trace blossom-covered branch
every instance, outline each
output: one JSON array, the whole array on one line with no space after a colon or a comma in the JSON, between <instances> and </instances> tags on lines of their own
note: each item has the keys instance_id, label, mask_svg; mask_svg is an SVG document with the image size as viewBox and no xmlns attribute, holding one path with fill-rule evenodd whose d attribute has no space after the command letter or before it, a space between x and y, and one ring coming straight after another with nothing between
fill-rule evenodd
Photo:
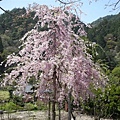
<instances>
[{"instance_id":1,"label":"blossom-covered branch","mask_svg":"<svg viewBox=\"0 0 120 120\"><path fill-rule=\"evenodd\" d=\"M27 84L32 76L35 76L37 83L37 96L40 97L45 95L44 92L47 89L54 91L55 87L57 95L53 98L59 101L64 100L67 96L69 91L71 91L75 102L79 101L80 96L81 97L85 98L87 94L93 95L89 88L92 83L96 87L100 87L105 85L106 81L104 80L106 79L102 72L100 71L100 67L92 62L91 57L87 52L86 48L87 49L83 39L80 37L86 34L83 28L83 24L79 21L78 17L71 13L70 14L71 5L69 8L68 6L63 9L59 7L54 7L50 9L45 5L34 4L29 10L28 12L32 11L36 12L34 18L38 18L38 21L33 29L24 35L24 36L21 40L23 43L21 47L18 55L11 54L13 55L8 56L8 60L6 65L11 66L16 66L10 72L6 73L3 85L16 83L16 89L17 87L16 93L20 93L24 94L24 91ZM55 83L55 86L52 84Z\"/></svg>"}]
</instances>

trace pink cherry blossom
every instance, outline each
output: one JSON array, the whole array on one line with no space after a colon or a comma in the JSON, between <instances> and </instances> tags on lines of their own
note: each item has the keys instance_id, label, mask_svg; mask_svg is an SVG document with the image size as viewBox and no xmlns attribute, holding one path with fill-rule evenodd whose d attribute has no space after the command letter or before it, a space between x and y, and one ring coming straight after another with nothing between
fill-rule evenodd
<instances>
[{"instance_id":1,"label":"pink cherry blossom","mask_svg":"<svg viewBox=\"0 0 120 120\"><path fill-rule=\"evenodd\" d=\"M68 6L63 9L59 7L54 7L50 9L44 5L37 5L37 4L29 9L29 13L31 11L36 11L35 17L37 17L38 21L33 29L24 35L24 36L21 40L23 43L20 50L18 55L12 55L8 56L8 60L6 64L8 66L12 65L16 65L9 74L8 72L2 84L11 84L15 81L17 89L16 93L24 94L25 87L29 81L32 76L35 76L38 86L36 95L39 97L45 95L44 92L47 88L53 91L54 86L53 85L53 79L55 73L56 75L56 85L57 91L56 100L62 101L67 95L69 90L72 90L72 94L76 102L81 97L85 98L87 94L91 94L89 87L92 82L96 87L100 87L104 85L103 82L107 78L100 72L100 67L92 62L91 57L86 51L86 46L84 40L79 37L86 34L83 28L82 23L77 19L79 18L68 11ZM76 35L72 27L78 27L78 32ZM48 28L43 31L39 31L40 28L46 26ZM73 24L72 18L79 22Z\"/></svg>"}]
</instances>

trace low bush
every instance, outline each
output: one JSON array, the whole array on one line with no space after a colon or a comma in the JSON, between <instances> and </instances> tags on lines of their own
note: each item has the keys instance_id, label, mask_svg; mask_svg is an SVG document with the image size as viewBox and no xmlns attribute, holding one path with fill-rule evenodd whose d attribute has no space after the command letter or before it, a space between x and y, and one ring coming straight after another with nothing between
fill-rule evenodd
<instances>
[{"instance_id":1,"label":"low bush","mask_svg":"<svg viewBox=\"0 0 120 120\"><path fill-rule=\"evenodd\" d=\"M18 107L15 103L11 102L7 102L9 103L5 103L5 105L3 107L5 111L10 111L19 109L18 108Z\"/></svg>"},{"instance_id":2,"label":"low bush","mask_svg":"<svg viewBox=\"0 0 120 120\"><path fill-rule=\"evenodd\" d=\"M0 90L0 101L8 101L10 96L9 97L9 92L7 91Z\"/></svg>"},{"instance_id":3,"label":"low bush","mask_svg":"<svg viewBox=\"0 0 120 120\"><path fill-rule=\"evenodd\" d=\"M24 108L24 109L28 111L35 110L35 105L31 103L25 103Z\"/></svg>"},{"instance_id":4,"label":"low bush","mask_svg":"<svg viewBox=\"0 0 120 120\"><path fill-rule=\"evenodd\" d=\"M111 86L107 86L104 91L102 89L98 89L94 91L95 95L96 95L95 98L89 99L86 101L85 101L83 105L84 105L83 107L85 112L92 115L97 116L104 118L111 118L115 119L120 118L120 86L112 85Z\"/></svg>"},{"instance_id":5,"label":"low bush","mask_svg":"<svg viewBox=\"0 0 120 120\"><path fill-rule=\"evenodd\" d=\"M48 109L46 104L43 102L39 100L36 102L37 109L40 110L47 110Z\"/></svg>"}]
</instances>

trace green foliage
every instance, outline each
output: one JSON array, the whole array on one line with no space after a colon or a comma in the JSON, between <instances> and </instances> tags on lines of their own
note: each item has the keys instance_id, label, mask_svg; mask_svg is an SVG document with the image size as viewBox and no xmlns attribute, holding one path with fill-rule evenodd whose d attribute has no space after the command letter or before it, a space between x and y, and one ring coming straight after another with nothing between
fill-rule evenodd
<instances>
[{"instance_id":1,"label":"green foliage","mask_svg":"<svg viewBox=\"0 0 120 120\"><path fill-rule=\"evenodd\" d=\"M116 42L111 40L107 41L107 44L106 44L109 49L114 49L116 45Z\"/></svg>"},{"instance_id":2,"label":"green foliage","mask_svg":"<svg viewBox=\"0 0 120 120\"><path fill-rule=\"evenodd\" d=\"M30 103L25 103L24 109L28 111L35 110L36 108L36 106L34 104Z\"/></svg>"},{"instance_id":3,"label":"green foliage","mask_svg":"<svg viewBox=\"0 0 120 120\"><path fill-rule=\"evenodd\" d=\"M9 111L9 112L13 110L17 110L18 106L14 103L12 102L8 102L10 103L6 103L4 106L4 110Z\"/></svg>"},{"instance_id":4,"label":"green foliage","mask_svg":"<svg viewBox=\"0 0 120 120\"><path fill-rule=\"evenodd\" d=\"M36 102L37 109L40 110L47 110L48 109L46 104L43 102L39 100Z\"/></svg>"},{"instance_id":5,"label":"green foliage","mask_svg":"<svg viewBox=\"0 0 120 120\"><path fill-rule=\"evenodd\" d=\"M8 100L10 96L9 97L9 92L7 91L0 91L0 101L7 101Z\"/></svg>"},{"instance_id":6,"label":"green foliage","mask_svg":"<svg viewBox=\"0 0 120 120\"><path fill-rule=\"evenodd\" d=\"M119 66L120 66L120 52L116 53L116 54L115 58L118 64L116 65ZM120 50L119 49L119 51L120 51Z\"/></svg>"},{"instance_id":7,"label":"green foliage","mask_svg":"<svg viewBox=\"0 0 120 120\"><path fill-rule=\"evenodd\" d=\"M102 116L108 117L112 116L113 117L118 117L119 116L119 112L120 112L118 108L120 107L120 103L119 96L118 96L120 93L120 90L119 93L119 94L117 93L118 91L117 91L118 87L116 87L112 85L112 86L106 88L104 92L105 93L97 93L97 95L96 102L96 106L97 104L102 112ZM97 102L98 101L99 99L99 102Z\"/></svg>"},{"instance_id":8,"label":"green foliage","mask_svg":"<svg viewBox=\"0 0 120 120\"><path fill-rule=\"evenodd\" d=\"M2 56L3 50L4 49L1 37L0 38L0 64L2 62L3 58ZM0 74L1 74L3 69L1 65L0 66Z\"/></svg>"},{"instance_id":9,"label":"green foliage","mask_svg":"<svg viewBox=\"0 0 120 120\"><path fill-rule=\"evenodd\" d=\"M36 20L33 20L34 13L29 14L29 16L26 15L26 11L25 8L19 9L21 8L16 8L9 12L10 14L5 13L0 15L0 62L5 60L8 55L14 53L12 52L17 53L19 50L18 46L20 46L20 44L21 44L19 40L24 36L24 34L33 28L36 22ZM4 69L4 65L1 67L0 65L0 73L2 74Z\"/></svg>"},{"instance_id":10,"label":"green foliage","mask_svg":"<svg viewBox=\"0 0 120 120\"><path fill-rule=\"evenodd\" d=\"M120 67L116 67L112 70L112 74L113 76L118 78L119 80L120 78Z\"/></svg>"},{"instance_id":11,"label":"green foliage","mask_svg":"<svg viewBox=\"0 0 120 120\"><path fill-rule=\"evenodd\" d=\"M0 53L4 52L3 51L3 46L1 36L0 38Z\"/></svg>"},{"instance_id":12,"label":"green foliage","mask_svg":"<svg viewBox=\"0 0 120 120\"><path fill-rule=\"evenodd\" d=\"M103 58L103 56L99 56L101 57L99 58L103 60L104 58L107 65L108 65L110 70L114 69L114 67L118 64L120 57L118 56L118 52L120 52L120 33L119 35L120 31L120 26L119 28L120 22L120 13L116 15L107 16L103 18L101 18L90 24L93 26L91 29L86 29L86 30L88 34L88 39L93 42L95 42L101 46L104 50L106 54L106 56L107 57ZM117 61L116 59L117 56Z\"/></svg>"},{"instance_id":13,"label":"green foliage","mask_svg":"<svg viewBox=\"0 0 120 120\"><path fill-rule=\"evenodd\" d=\"M23 108L21 106L17 105L13 102L8 102L0 104L0 109L6 111L10 112L18 110L22 110Z\"/></svg>"},{"instance_id":14,"label":"green foliage","mask_svg":"<svg viewBox=\"0 0 120 120\"><path fill-rule=\"evenodd\" d=\"M95 89L92 85L91 89L93 92L95 96L94 98L88 98L88 100L84 102L84 107L83 107L86 113L96 116L107 118L116 118L114 119L120 118L120 79L117 77L115 77L120 75L119 72L120 72L118 67L117 67L111 72L113 73L109 76L109 80L110 79L108 84L105 88L104 90L103 88Z\"/></svg>"},{"instance_id":15,"label":"green foliage","mask_svg":"<svg viewBox=\"0 0 120 120\"><path fill-rule=\"evenodd\" d=\"M14 95L12 99L13 102L17 105L21 107L25 106L24 105L24 103L22 97L23 96L18 96Z\"/></svg>"},{"instance_id":16,"label":"green foliage","mask_svg":"<svg viewBox=\"0 0 120 120\"><path fill-rule=\"evenodd\" d=\"M100 46L100 45L93 42L90 42L86 37L82 38L85 40L85 43L87 47L87 52L92 56L92 60L94 63L98 63L104 72L107 74L109 73L109 69L108 68L109 66L107 64L107 59L106 61L107 57L105 50Z\"/></svg>"}]
</instances>

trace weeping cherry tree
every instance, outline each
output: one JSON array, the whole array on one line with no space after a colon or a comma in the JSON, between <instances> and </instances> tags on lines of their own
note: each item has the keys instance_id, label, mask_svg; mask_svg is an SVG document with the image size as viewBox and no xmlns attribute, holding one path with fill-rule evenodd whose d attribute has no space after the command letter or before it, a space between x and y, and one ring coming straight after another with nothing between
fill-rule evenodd
<instances>
[{"instance_id":1,"label":"weeping cherry tree","mask_svg":"<svg viewBox=\"0 0 120 120\"><path fill-rule=\"evenodd\" d=\"M22 42L22 46L20 46L20 50L18 54L13 54L8 56L6 66L12 66L12 69L8 72L5 73L5 77L3 85L11 84L16 83L16 89L15 94L24 94L26 86L32 76L34 76L37 81L37 89L36 96L39 98L45 96L44 91L49 90L53 91L52 96L53 103L52 107L53 115L52 114L53 120L55 120L55 102L61 102L68 97L68 92L72 95L76 104L79 103L80 97L86 98L86 95L93 95L89 88L92 83L96 88L105 85L105 77L102 73L99 66L93 63L91 59L91 55L87 54L87 49L84 40L80 37L86 34L83 28L83 24L80 21L78 17L71 13L71 6L67 6L63 8L61 7L54 7L50 9L47 6L35 4L28 10L27 14L32 11L35 11L35 17L33 18L38 20L35 26L31 31L27 32L21 40Z\"/></svg>"}]
</instances>

